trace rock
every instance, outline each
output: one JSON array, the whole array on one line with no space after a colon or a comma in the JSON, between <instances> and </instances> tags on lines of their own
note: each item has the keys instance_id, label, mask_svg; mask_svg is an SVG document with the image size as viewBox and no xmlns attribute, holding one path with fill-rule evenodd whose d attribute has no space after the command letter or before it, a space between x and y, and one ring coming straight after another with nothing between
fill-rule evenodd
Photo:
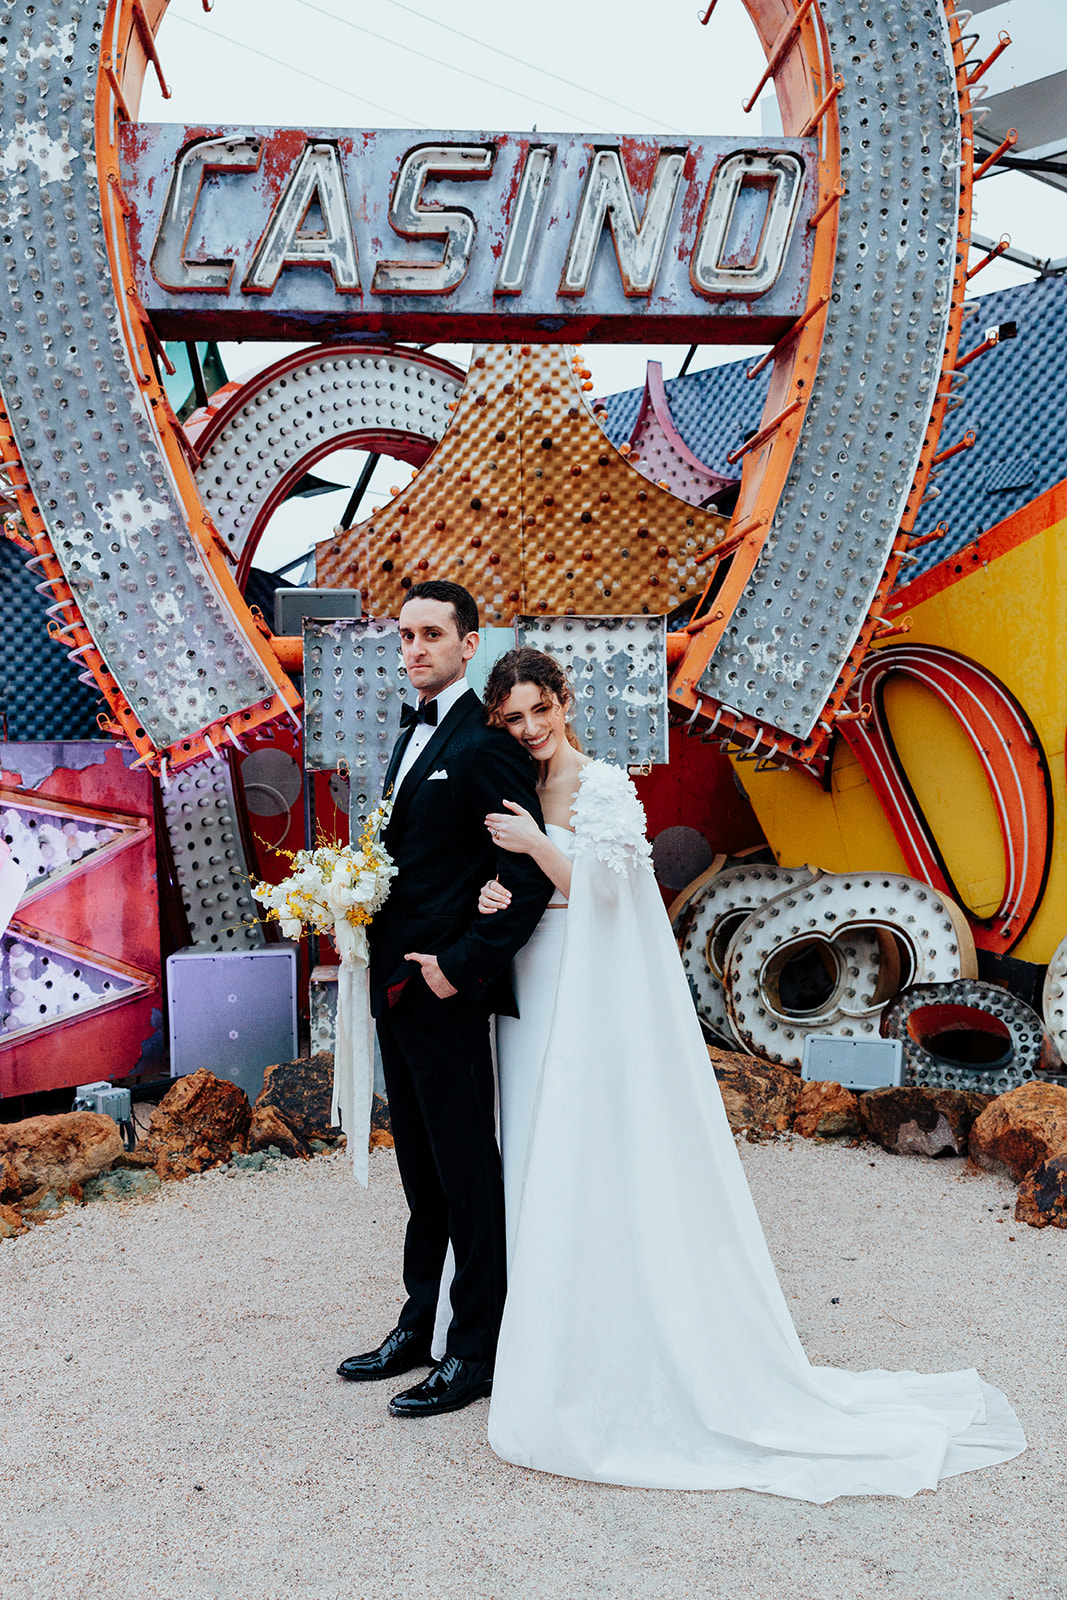
<instances>
[{"instance_id":1,"label":"rock","mask_svg":"<svg viewBox=\"0 0 1067 1600\"><path fill-rule=\"evenodd\" d=\"M394 1148L394 1140L391 1130L391 1124L387 1101L376 1094L373 1097L371 1114L369 1148L373 1150L379 1148Z\"/></svg>"},{"instance_id":2,"label":"rock","mask_svg":"<svg viewBox=\"0 0 1067 1600\"><path fill-rule=\"evenodd\" d=\"M10 1205L2 1204L0 1208L0 1238L7 1239L27 1230L27 1225L19 1210Z\"/></svg>"},{"instance_id":3,"label":"rock","mask_svg":"<svg viewBox=\"0 0 1067 1600\"><path fill-rule=\"evenodd\" d=\"M118 1125L110 1117L92 1112L72 1112L52 1116L42 1115L11 1124L0 1124L0 1157L3 1161L5 1195L26 1197L38 1190L54 1189L57 1194L66 1194L97 1173L111 1167L124 1153Z\"/></svg>"},{"instance_id":4,"label":"rock","mask_svg":"<svg viewBox=\"0 0 1067 1600\"><path fill-rule=\"evenodd\" d=\"M966 1155L973 1125L990 1102L991 1097L964 1090L923 1087L887 1087L869 1091L860 1096L860 1112L865 1130L873 1140L890 1153L931 1157Z\"/></svg>"},{"instance_id":5,"label":"rock","mask_svg":"<svg viewBox=\"0 0 1067 1600\"><path fill-rule=\"evenodd\" d=\"M232 1177L271 1169L277 1160L282 1160L281 1150L274 1145L245 1154L238 1154L233 1157L227 1168L227 1175Z\"/></svg>"},{"instance_id":6,"label":"rock","mask_svg":"<svg viewBox=\"0 0 1067 1600\"><path fill-rule=\"evenodd\" d=\"M1067 1156L1057 1156L1043 1163L1026 1174L1020 1183L1015 1210L1015 1219L1037 1228L1050 1226L1067 1229Z\"/></svg>"},{"instance_id":7,"label":"rock","mask_svg":"<svg viewBox=\"0 0 1067 1600\"><path fill-rule=\"evenodd\" d=\"M160 1179L156 1172L147 1168L143 1170L117 1168L90 1179L84 1186L83 1196L86 1202L104 1201L108 1202L125 1201L155 1193L160 1187Z\"/></svg>"},{"instance_id":8,"label":"rock","mask_svg":"<svg viewBox=\"0 0 1067 1600\"><path fill-rule=\"evenodd\" d=\"M22 1190L17 1168L10 1156L0 1156L0 1203L5 1203L17 1199L21 1194Z\"/></svg>"},{"instance_id":9,"label":"rock","mask_svg":"<svg viewBox=\"0 0 1067 1600\"><path fill-rule=\"evenodd\" d=\"M789 1128L801 1087L798 1075L784 1065L768 1063L752 1056L724 1051L708 1045L708 1054L713 1066L731 1128L737 1131L752 1129L764 1132L784 1131Z\"/></svg>"},{"instance_id":10,"label":"rock","mask_svg":"<svg viewBox=\"0 0 1067 1600\"><path fill-rule=\"evenodd\" d=\"M247 1141L250 1151L264 1150L273 1146L285 1157L309 1159L312 1153L309 1142L289 1122L275 1104L261 1104L258 1098L252 1112Z\"/></svg>"},{"instance_id":11,"label":"rock","mask_svg":"<svg viewBox=\"0 0 1067 1600\"><path fill-rule=\"evenodd\" d=\"M793 1131L804 1137L822 1140L861 1137L863 1130L858 1096L852 1091L832 1082L806 1082L801 1085L794 1112Z\"/></svg>"},{"instance_id":12,"label":"rock","mask_svg":"<svg viewBox=\"0 0 1067 1600\"><path fill-rule=\"evenodd\" d=\"M971 1134L970 1155L973 1162L984 1170L1007 1173L1017 1182L1042 1163L1067 1153L1067 1086L1028 1082L993 1100L975 1124Z\"/></svg>"},{"instance_id":13,"label":"rock","mask_svg":"<svg viewBox=\"0 0 1067 1600\"><path fill-rule=\"evenodd\" d=\"M309 1057L270 1066L266 1069L262 1089L255 1103L255 1108L271 1106L278 1110L290 1130L305 1142L315 1138L327 1141L331 1136L331 1106L333 1083L333 1054L328 1051L321 1051Z\"/></svg>"},{"instance_id":14,"label":"rock","mask_svg":"<svg viewBox=\"0 0 1067 1600\"><path fill-rule=\"evenodd\" d=\"M69 1202L80 1202L83 1196L83 1191L81 1185L75 1185L61 1193L55 1189L43 1186L24 1198L19 1208L24 1221L36 1225L52 1220L61 1213Z\"/></svg>"},{"instance_id":15,"label":"rock","mask_svg":"<svg viewBox=\"0 0 1067 1600\"><path fill-rule=\"evenodd\" d=\"M229 1160L234 1150L244 1151L252 1113L246 1095L235 1085L202 1069L178 1079L153 1113L145 1139L126 1161L127 1166L153 1167L160 1180L178 1179Z\"/></svg>"}]
</instances>

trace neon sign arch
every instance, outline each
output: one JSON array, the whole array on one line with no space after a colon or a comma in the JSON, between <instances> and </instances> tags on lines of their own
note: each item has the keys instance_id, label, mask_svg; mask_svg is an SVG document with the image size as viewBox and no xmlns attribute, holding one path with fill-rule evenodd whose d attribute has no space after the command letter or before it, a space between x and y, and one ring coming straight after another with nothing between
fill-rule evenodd
<instances>
[{"instance_id":1,"label":"neon sign arch","mask_svg":"<svg viewBox=\"0 0 1067 1600\"><path fill-rule=\"evenodd\" d=\"M804 763L821 754L899 569L935 454L959 337L972 162L965 53L951 1L897 0L877 6L843 0L745 0L773 77L789 140L813 140L818 183L803 227L810 263L806 296L777 344L765 418L737 455L744 467L739 504L725 541L716 538L706 603L673 646L672 700L679 711L750 749ZM157 376L158 335L140 297L130 241L135 218L119 158L123 126L131 125L166 0L63 0L47 13L24 3L9 6L1 196L4 254L0 307L9 340L0 355L0 455L18 496L61 637L109 701L112 722L154 770L194 763L253 728L295 716L300 697L246 609L197 486L192 456ZM601 191L587 205L603 236L615 172L609 161L597 168ZM629 240L636 269L642 266L635 210ZM412 190L409 222L422 204Z\"/></svg>"}]
</instances>

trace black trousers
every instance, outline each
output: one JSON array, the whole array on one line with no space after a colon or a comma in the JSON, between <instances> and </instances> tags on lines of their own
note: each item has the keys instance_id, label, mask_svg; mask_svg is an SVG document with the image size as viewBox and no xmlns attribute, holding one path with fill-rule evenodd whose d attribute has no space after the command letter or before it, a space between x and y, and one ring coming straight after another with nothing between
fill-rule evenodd
<instances>
[{"instance_id":1,"label":"black trousers","mask_svg":"<svg viewBox=\"0 0 1067 1600\"><path fill-rule=\"evenodd\" d=\"M407 1331L432 1334L443 1266L449 1239L456 1259L451 1292L452 1318L447 1337L447 1354L473 1360L493 1361L504 1301L506 1278L503 1184L495 1127L495 1096L488 1014L483 1006L457 995L443 1001L436 997L418 973L407 983L397 1004L378 1017L378 1032L398 1166L410 1213L405 1239L403 1279L408 1298L398 1324Z\"/></svg>"}]
</instances>

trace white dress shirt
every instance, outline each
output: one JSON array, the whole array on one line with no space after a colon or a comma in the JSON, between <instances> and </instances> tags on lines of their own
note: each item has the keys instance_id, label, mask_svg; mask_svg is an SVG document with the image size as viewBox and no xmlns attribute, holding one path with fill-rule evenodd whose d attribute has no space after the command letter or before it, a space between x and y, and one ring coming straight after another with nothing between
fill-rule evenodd
<instances>
[{"instance_id":1,"label":"white dress shirt","mask_svg":"<svg viewBox=\"0 0 1067 1600\"><path fill-rule=\"evenodd\" d=\"M464 676L440 691L435 699L438 710L438 720L436 728L422 722L415 725L405 749L393 783L393 792L395 796L405 778L436 731L457 701L466 693L471 692Z\"/></svg>"}]
</instances>

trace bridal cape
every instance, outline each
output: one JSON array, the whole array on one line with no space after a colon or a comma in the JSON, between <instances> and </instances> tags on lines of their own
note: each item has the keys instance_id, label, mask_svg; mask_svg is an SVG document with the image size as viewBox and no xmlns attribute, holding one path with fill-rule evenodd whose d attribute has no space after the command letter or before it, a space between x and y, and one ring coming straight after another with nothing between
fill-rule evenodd
<instances>
[{"instance_id":1,"label":"bridal cape","mask_svg":"<svg viewBox=\"0 0 1067 1600\"><path fill-rule=\"evenodd\" d=\"M840 1495L912 1495L948 1476L1006 1461L1026 1443L1006 1398L971 1370L933 1376L811 1367L794 1330L755 1211L654 877L640 804L626 775L597 760L585 766L575 806L575 858L560 976L532 1124L489 1419L491 1448L509 1462L579 1479L651 1487L700 1489L744 1487L822 1504Z\"/></svg>"}]
</instances>

